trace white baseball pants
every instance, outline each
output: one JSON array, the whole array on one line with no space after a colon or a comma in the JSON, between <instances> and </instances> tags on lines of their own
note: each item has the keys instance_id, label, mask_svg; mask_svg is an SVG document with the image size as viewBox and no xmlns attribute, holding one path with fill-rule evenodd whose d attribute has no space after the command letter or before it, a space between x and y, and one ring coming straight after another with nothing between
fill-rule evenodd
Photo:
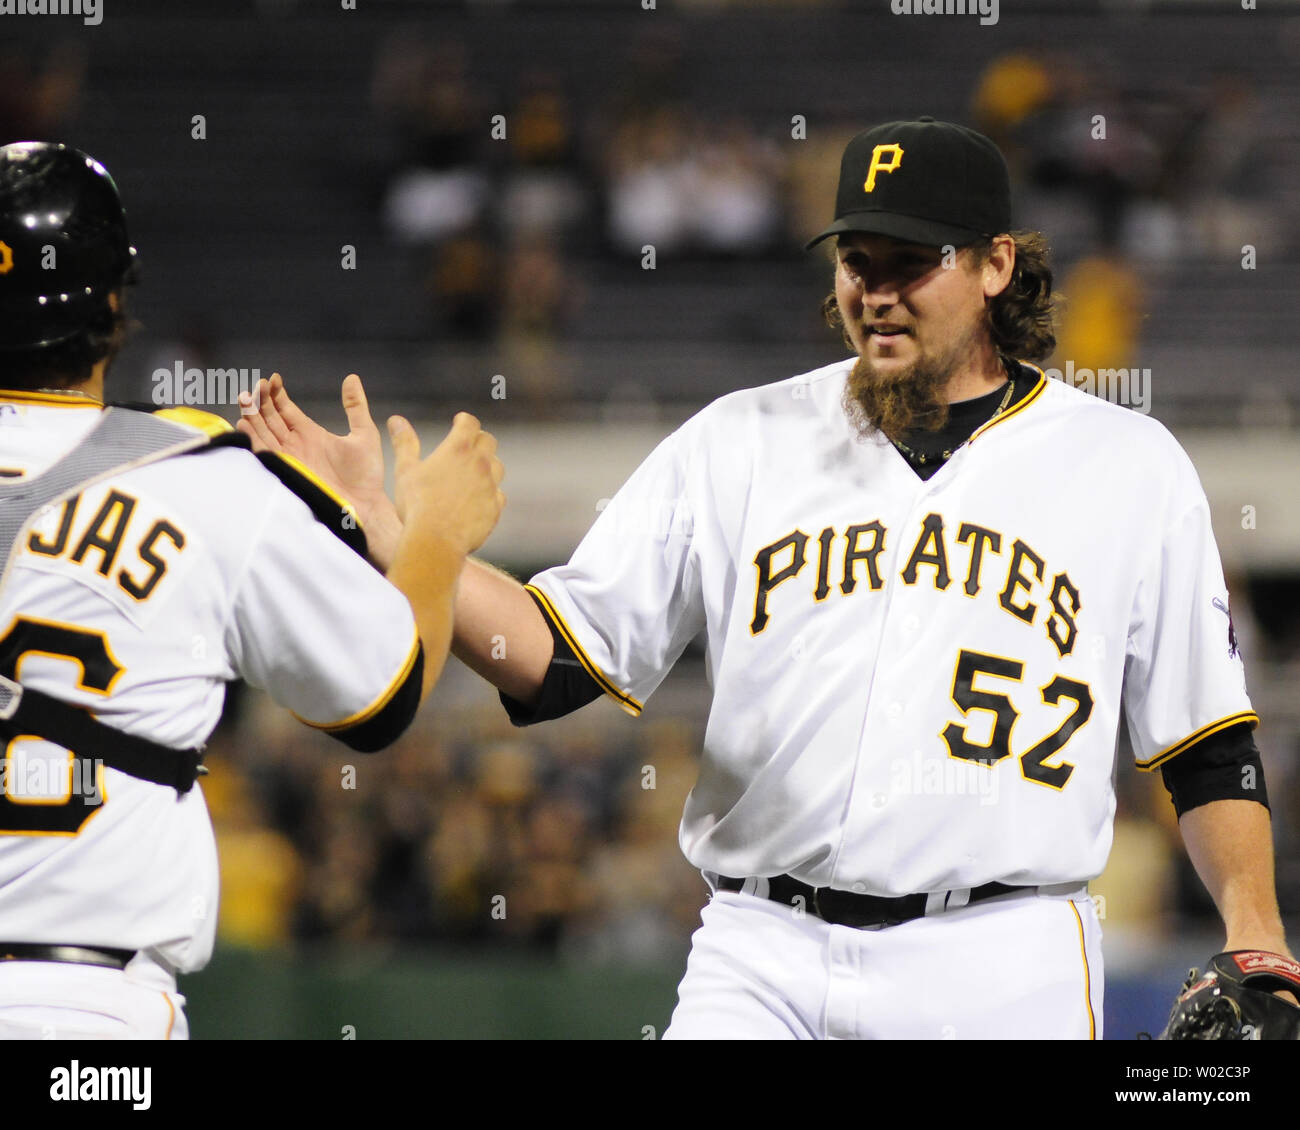
<instances>
[{"instance_id":1,"label":"white baseball pants","mask_svg":"<svg viewBox=\"0 0 1300 1130\"><path fill-rule=\"evenodd\" d=\"M694 933L687 969L665 1039L1101 1039L1103 980L1100 927L1092 900L1082 891L1073 897L1036 894L997 898L887 928L866 930L830 924L807 912L748 893L717 891L702 912L702 926Z\"/></svg>"},{"instance_id":2,"label":"white baseball pants","mask_svg":"<svg viewBox=\"0 0 1300 1130\"><path fill-rule=\"evenodd\" d=\"M125 970L64 963L9 960L0 963L0 1039L65 1039L88 1040L135 1039L177 1040L189 1038L183 996L176 992L174 979L159 966L138 956Z\"/></svg>"}]
</instances>

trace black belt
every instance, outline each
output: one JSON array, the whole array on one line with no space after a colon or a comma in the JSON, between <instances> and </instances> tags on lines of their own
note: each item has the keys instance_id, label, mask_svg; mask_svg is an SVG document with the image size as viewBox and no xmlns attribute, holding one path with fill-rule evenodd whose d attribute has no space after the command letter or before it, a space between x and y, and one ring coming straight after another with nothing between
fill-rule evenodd
<instances>
[{"instance_id":1,"label":"black belt","mask_svg":"<svg viewBox=\"0 0 1300 1130\"><path fill-rule=\"evenodd\" d=\"M98 947L63 945L52 945L0 942L0 961L12 960L69 963L104 967L122 970L136 955L136 951Z\"/></svg>"},{"instance_id":2,"label":"black belt","mask_svg":"<svg viewBox=\"0 0 1300 1130\"><path fill-rule=\"evenodd\" d=\"M827 887L814 888L787 875L779 875L769 879L768 899L804 909L830 923L858 928L871 928L897 925L925 916L929 896L923 893L896 897L885 897L860 894ZM970 890L966 905L1000 895L1037 889L991 882ZM740 892L747 880L719 875L717 882L718 889Z\"/></svg>"}]
</instances>

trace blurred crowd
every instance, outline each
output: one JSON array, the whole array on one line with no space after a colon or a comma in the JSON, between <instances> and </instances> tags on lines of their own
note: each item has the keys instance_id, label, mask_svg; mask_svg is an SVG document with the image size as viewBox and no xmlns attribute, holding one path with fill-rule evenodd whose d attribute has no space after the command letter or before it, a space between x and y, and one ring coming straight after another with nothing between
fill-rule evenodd
<instances>
[{"instance_id":1,"label":"blurred crowd","mask_svg":"<svg viewBox=\"0 0 1300 1130\"><path fill-rule=\"evenodd\" d=\"M515 730L495 702L446 710L428 704L414 726L394 747L375 756L359 755L293 721L259 696L248 694L211 742L204 788L217 833L222 866L221 939L253 947L295 943L400 944L526 950L581 960L650 961L680 957L707 892L703 880L683 859L676 843L677 820L696 772L697 720L632 723L607 703L541 729Z\"/></svg>"},{"instance_id":2,"label":"blurred crowd","mask_svg":"<svg viewBox=\"0 0 1300 1130\"><path fill-rule=\"evenodd\" d=\"M619 85L600 101L580 98L572 76L540 69L523 74L509 97L477 80L469 48L455 40L393 42L377 57L372 102L392 155L381 206L391 236L426 260L431 332L455 338L496 339L521 353L548 397L564 391L562 375L545 373L547 349L572 329L586 302L585 276L600 262L728 261L791 257L829 215L842 145L867 119L755 124L688 90L682 40L664 34L632 48ZM1150 84L1069 52L1011 52L991 58L966 98L965 119L1000 143L1011 166L1021 225L1050 233L1066 304L1057 359L1085 369L1134 365L1150 274L1193 260L1235 261L1263 226L1282 171L1269 152L1253 81L1246 71L1224 71L1184 84ZM635 271L623 283L635 289Z\"/></svg>"},{"instance_id":3,"label":"blurred crowd","mask_svg":"<svg viewBox=\"0 0 1300 1130\"><path fill-rule=\"evenodd\" d=\"M303 184L302 189L349 197L337 204L387 237L381 270L423 299L403 316L410 339L486 346L512 381L512 406L533 414L565 414L575 395L570 343L654 339L677 329L679 307L649 298L655 269L671 266L678 286L700 280L690 333L723 339L737 334L735 309L721 292L727 273L690 274L711 264L774 264L763 302L809 312L805 323L756 316L747 334L802 332L833 341L820 326L802 245L829 217L843 142L877 116L849 103L805 106L806 114L738 111L745 103L723 80L709 85L682 25L664 22L622 46L613 79L538 60L505 73L474 36L401 34L376 43L365 105L356 112L369 132L349 163L349 186ZM1020 224L1049 233L1065 303L1055 365L1089 369L1136 366L1152 292L1193 277L1189 264L1236 265L1243 246L1266 239L1273 258L1294 245L1289 169L1293 151L1276 144L1274 97L1250 69L1135 74L1096 52L1047 49L995 53L963 84L912 107L962 119L993 137L1009 158ZM6 52L0 72L0 132L10 136L61 137L89 103L84 53L63 48L37 53ZM166 343L187 357L220 351L191 296L177 296L183 305L172 329L206 339ZM364 295L337 314L351 326L367 324ZM805 93L767 101L800 108Z\"/></svg>"}]
</instances>

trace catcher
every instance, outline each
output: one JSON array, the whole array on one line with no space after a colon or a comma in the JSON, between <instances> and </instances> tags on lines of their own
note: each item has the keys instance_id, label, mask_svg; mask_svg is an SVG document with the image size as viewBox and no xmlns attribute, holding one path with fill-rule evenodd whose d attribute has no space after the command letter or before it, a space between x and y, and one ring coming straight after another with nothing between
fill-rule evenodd
<instances>
[{"instance_id":1,"label":"catcher","mask_svg":"<svg viewBox=\"0 0 1300 1130\"><path fill-rule=\"evenodd\" d=\"M410 424L394 420L392 438L404 452L398 476L407 520L384 577L362 557L368 545L347 504L285 460L259 460L221 418L181 406L154 413L104 404L105 379L126 334L125 286L134 280L135 255L116 185L99 161L64 144L21 142L0 147L0 1039L180 1039L189 1033L176 975L199 970L210 960L216 929L219 875L215 838L198 779L205 743L220 717L226 683L241 676L302 719L361 753L383 749L406 729L448 656L455 587L467 554L486 538L504 505L494 441L471 415L460 414L444 443L423 462Z\"/></svg>"}]
</instances>

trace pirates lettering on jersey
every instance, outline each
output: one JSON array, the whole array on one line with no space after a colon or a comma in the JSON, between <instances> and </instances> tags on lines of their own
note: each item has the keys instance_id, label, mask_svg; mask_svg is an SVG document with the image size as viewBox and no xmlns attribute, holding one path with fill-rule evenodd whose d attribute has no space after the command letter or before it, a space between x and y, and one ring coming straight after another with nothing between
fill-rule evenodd
<instances>
[{"instance_id":1,"label":"pirates lettering on jersey","mask_svg":"<svg viewBox=\"0 0 1300 1130\"><path fill-rule=\"evenodd\" d=\"M755 558L755 564L758 570L758 583L755 601L755 610L750 633L757 634L764 630L769 619L766 609L768 596L775 587L797 575L806 564L805 549L808 536L801 531L796 530L759 551ZM786 550L792 551L789 562L773 570L778 557L783 557Z\"/></svg>"},{"instance_id":2,"label":"pirates lettering on jersey","mask_svg":"<svg viewBox=\"0 0 1300 1130\"><path fill-rule=\"evenodd\" d=\"M78 513L83 497L80 493L64 500L56 525L53 521L42 522L29 536L25 547L33 554L48 559L63 559L96 572L101 576L114 578L119 588L137 602L143 602L153 594L166 574L171 559L186 546L186 536L176 524L165 518L155 519L146 526L142 520L132 525L140 501L136 498L116 488L109 490L89 521L79 520ZM123 544L130 547L123 558Z\"/></svg>"},{"instance_id":3,"label":"pirates lettering on jersey","mask_svg":"<svg viewBox=\"0 0 1300 1130\"><path fill-rule=\"evenodd\" d=\"M1003 611L1029 626L1041 620L1046 634L1062 658L1071 653L1078 638L1077 620L1082 604L1079 591L1064 571L1055 573L1048 585L1046 560L1022 539L1014 538L1004 567L995 574L1001 582L996 597ZM963 546L966 554L964 578L959 591L973 599L987 586L981 574L989 557L1003 557L1003 533L971 522L960 523L951 552L943 516L932 512L925 516L899 574L901 583L911 586L929 581L938 592L946 591L961 571L953 572L954 555L960 567ZM858 565L863 563L870 592L878 591L885 585L878 562L887 545L888 530L878 521L849 525L842 534L830 525L817 534L816 582L811 594L815 603L823 603L835 588L830 582L837 545L842 553L842 579L838 586L841 595L850 596L859 584ZM770 602L775 589L798 576L808 563L810 536L798 528L759 550L755 555L756 587L751 635L763 633L771 619ZM1044 607L1050 608L1045 618L1040 615Z\"/></svg>"},{"instance_id":4,"label":"pirates lettering on jersey","mask_svg":"<svg viewBox=\"0 0 1300 1130\"><path fill-rule=\"evenodd\" d=\"M998 597L1003 608L1026 623L1031 624L1037 611L1037 606L1028 602L1019 605L1013 600L1018 589L1023 589L1027 594L1031 587L1031 580L1023 574L1023 565L1026 560L1030 561L1034 574L1034 580L1041 582L1045 562L1019 538L1013 544L1011 562L1008 571L1005 586Z\"/></svg>"},{"instance_id":5,"label":"pirates lettering on jersey","mask_svg":"<svg viewBox=\"0 0 1300 1130\"><path fill-rule=\"evenodd\" d=\"M885 529L879 521L849 526L845 534L846 545L843 580L840 586L841 593L845 595L852 593L857 583L855 572L857 561L866 562L868 580L872 591L878 591L884 584L877 565L877 559L885 547ZM863 535L870 535L871 539L864 549L861 543ZM832 538L835 531L831 528Z\"/></svg>"},{"instance_id":6,"label":"pirates lettering on jersey","mask_svg":"<svg viewBox=\"0 0 1300 1130\"><path fill-rule=\"evenodd\" d=\"M911 585L916 584L918 565L925 564L935 567L934 582L936 589L945 590L951 582L942 536L943 528L942 517L932 512L925 517L922 531L901 574L904 583Z\"/></svg>"},{"instance_id":7,"label":"pirates lettering on jersey","mask_svg":"<svg viewBox=\"0 0 1300 1130\"><path fill-rule=\"evenodd\" d=\"M959 529L957 539L961 543L971 542L969 566L963 589L966 595L973 597L980 591L979 576L984 553L986 546L993 555L999 553L1001 546L1001 534L988 528L964 522Z\"/></svg>"}]
</instances>

